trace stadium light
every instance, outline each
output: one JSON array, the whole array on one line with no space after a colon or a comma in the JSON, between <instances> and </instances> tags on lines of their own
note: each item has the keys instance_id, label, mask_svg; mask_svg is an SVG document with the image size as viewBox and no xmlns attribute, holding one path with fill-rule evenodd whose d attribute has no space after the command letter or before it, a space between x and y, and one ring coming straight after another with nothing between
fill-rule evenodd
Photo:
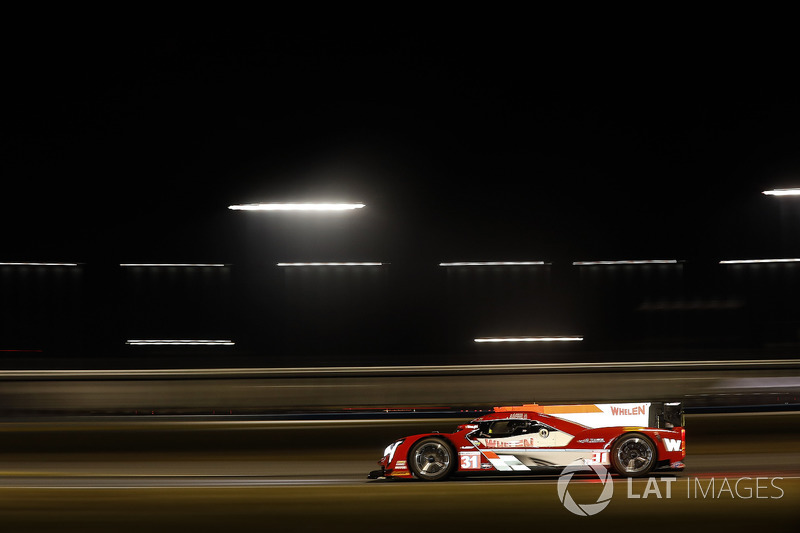
<instances>
[{"instance_id":1,"label":"stadium light","mask_svg":"<svg viewBox=\"0 0 800 533\"><path fill-rule=\"evenodd\" d=\"M572 265L577 266L608 265L632 265L655 264L677 264L678 260L621 260L617 261L581 261L573 262Z\"/></svg>"},{"instance_id":2,"label":"stadium light","mask_svg":"<svg viewBox=\"0 0 800 533\"><path fill-rule=\"evenodd\" d=\"M382 266L389 263L373 262L294 262L292 263L277 263L277 266L282 267L293 267L316 266Z\"/></svg>"},{"instance_id":3,"label":"stadium light","mask_svg":"<svg viewBox=\"0 0 800 533\"><path fill-rule=\"evenodd\" d=\"M227 206L231 210L254 211L341 211L359 209L366 206L362 203L254 203L252 204L238 204Z\"/></svg>"},{"instance_id":4,"label":"stadium light","mask_svg":"<svg viewBox=\"0 0 800 533\"><path fill-rule=\"evenodd\" d=\"M132 345L208 345L234 345L235 343L230 340L172 340L168 339L164 340L156 340L135 339L131 340L127 340L125 344Z\"/></svg>"},{"instance_id":5,"label":"stadium light","mask_svg":"<svg viewBox=\"0 0 800 533\"><path fill-rule=\"evenodd\" d=\"M775 189L761 192L765 195L776 196L800 196L800 188L787 188L783 189Z\"/></svg>"},{"instance_id":6,"label":"stadium light","mask_svg":"<svg viewBox=\"0 0 800 533\"><path fill-rule=\"evenodd\" d=\"M78 266L78 263L42 262L0 262L0 266L64 266L73 267Z\"/></svg>"},{"instance_id":7,"label":"stadium light","mask_svg":"<svg viewBox=\"0 0 800 533\"><path fill-rule=\"evenodd\" d=\"M473 342L480 343L505 343L528 342L568 342L583 341L583 336L517 336L515 337L485 337L475 338Z\"/></svg>"},{"instance_id":8,"label":"stadium light","mask_svg":"<svg viewBox=\"0 0 800 533\"><path fill-rule=\"evenodd\" d=\"M517 266L540 265L546 265L550 264L542 261L490 261L488 262L453 262L439 263L439 267L450 267L473 266Z\"/></svg>"},{"instance_id":9,"label":"stadium light","mask_svg":"<svg viewBox=\"0 0 800 533\"><path fill-rule=\"evenodd\" d=\"M120 266L125 267L222 267L226 266L225 264L213 263L121 263Z\"/></svg>"},{"instance_id":10,"label":"stadium light","mask_svg":"<svg viewBox=\"0 0 800 533\"><path fill-rule=\"evenodd\" d=\"M800 258L782 258L780 259L754 259L732 260L724 260L719 262L719 264L749 264L772 263L789 263L800 262Z\"/></svg>"}]
</instances>

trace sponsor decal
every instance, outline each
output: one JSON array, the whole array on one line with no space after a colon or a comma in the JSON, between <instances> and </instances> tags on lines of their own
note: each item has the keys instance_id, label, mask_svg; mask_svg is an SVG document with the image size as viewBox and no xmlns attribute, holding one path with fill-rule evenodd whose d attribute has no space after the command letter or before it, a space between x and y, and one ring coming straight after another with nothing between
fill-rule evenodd
<instances>
[{"instance_id":1,"label":"sponsor decal","mask_svg":"<svg viewBox=\"0 0 800 533\"><path fill-rule=\"evenodd\" d=\"M536 445L533 438L523 438L519 439L510 440L490 439L485 439L485 446L489 448L519 448L536 447Z\"/></svg>"},{"instance_id":2,"label":"sponsor decal","mask_svg":"<svg viewBox=\"0 0 800 533\"><path fill-rule=\"evenodd\" d=\"M663 440L666 450L670 452L675 452L680 451L681 447L681 439L676 439L664 438Z\"/></svg>"},{"instance_id":3,"label":"sponsor decal","mask_svg":"<svg viewBox=\"0 0 800 533\"><path fill-rule=\"evenodd\" d=\"M593 428L608 427L626 425L633 425L646 426L648 422L648 415L651 404L646 402L638 402L636 403L602 404L569 406L549 406L545 408L545 413L555 417L571 421Z\"/></svg>"},{"instance_id":4,"label":"sponsor decal","mask_svg":"<svg viewBox=\"0 0 800 533\"><path fill-rule=\"evenodd\" d=\"M549 430L546 428L542 428L539 432L540 437L544 439L548 438L549 434Z\"/></svg>"},{"instance_id":5,"label":"sponsor decal","mask_svg":"<svg viewBox=\"0 0 800 533\"><path fill-rule=\"evenodd\" d=\"M644 405L637 406L630 408L623 408L616 406L610 406L611 412L613 416L622 416L645 415L646 413L646 406Z\"/></svg>"},{"instance_id":6,"label":"sponsor decal","mask_svg":"<svg viewBox=\"0 0 800 533\"><path fill-rule=\"evenodd\" d=\"M601 443L605 442L605 438L585 438L577 441L579 443Z\"/></svg>"}]
</instances>

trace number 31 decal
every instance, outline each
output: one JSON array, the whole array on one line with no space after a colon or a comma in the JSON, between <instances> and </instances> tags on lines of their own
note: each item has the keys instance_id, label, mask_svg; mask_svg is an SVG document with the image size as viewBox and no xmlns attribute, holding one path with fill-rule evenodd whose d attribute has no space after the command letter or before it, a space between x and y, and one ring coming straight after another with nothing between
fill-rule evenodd
<instances>
[{"instance_id":1,"label":"number 31 decal","mask_svg":"<svg viewBox=\"0 0 800 533\"><path fill-rule=\"evenodd\" d=\"M480 452L475 451L475 452L459 452L460 464L460 470L480 470Z\"/></svg>"},{"instance_id":2,"label":"number 31 decal","mask_svg":"<svg viewBox=\"0 0 800 533\"><path fill-rule=\"evenodd\" d=\"M591 462L598 464L609 464L609 452L593 452Z\"/></svg>"}]
</instances>

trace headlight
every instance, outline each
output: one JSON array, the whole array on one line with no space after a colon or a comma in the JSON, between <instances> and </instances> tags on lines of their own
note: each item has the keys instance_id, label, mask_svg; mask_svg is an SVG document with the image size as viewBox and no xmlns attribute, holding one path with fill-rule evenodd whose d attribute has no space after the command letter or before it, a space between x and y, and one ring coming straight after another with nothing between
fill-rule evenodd
<instances>
[{"instance_id":1,"label":"headlight","mask_svg":"<svg viewBox=\"0 0 800 533\"><path fill-rule=\"evenodd\" d=\"M384 452L384 456L388 456L389 458L389 462L391 462L393 458L395 452L398 446L402 443L404 439L401 439L391 444L385 448Z\"/></svg>"}]
</instances>

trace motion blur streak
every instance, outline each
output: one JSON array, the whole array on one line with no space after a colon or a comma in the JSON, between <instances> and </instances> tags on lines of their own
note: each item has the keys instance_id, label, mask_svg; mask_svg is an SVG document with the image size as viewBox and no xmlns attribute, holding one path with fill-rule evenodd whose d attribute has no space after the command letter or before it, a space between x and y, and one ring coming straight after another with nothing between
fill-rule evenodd
<instances>
[{"instance_id":1,"label":"motion blur streak","mask_svg":"<svg viewBox=\"0 0 800 533\"><path fill-rule=\"evenodd\" d=\"M258 368L193 368L171 369L118 369L96 370L90 369L70 370L0 370L0 378L57 378L72 377L76 378L121 377L243 377L307 375L321 376L357 374L428 374L508 373L562 371L582 372L596 370L677 370L699 368L714 368L718 369L739 368L756 369L774 367L800 367L800 359L757 359L753 360L703 360L576 363L441 365L369 366Z\"/></svg>"},{"instance_id":2,"label":"motion blur streak","mask_svg":"<svg viewBox=\"0 0 800 533\"><path fill-rule=\"evenodd\" d=\"M732 379L790 377L800 377L800 361L790 360L772 362L691 362L684 366L671 362L662 366L646 364L584 365L580 368L557 365L480 365L425 367L281 369L243 369L102 371L7 371L0 373L0 411L6 416L97 414L211 414L260 415L271 412L329 412L352 408L462 407L479 408L526 403L629 401L683 401L686 406L711 406L797 403L800 390L789 381L780 382L781 386L761 389L718 387Z\"/></svg>"},{"instance_id":3,"label":"motion blur streak","mask_svg":"<svg viewBox=\"0 0 800 533\"><path fill-rule=\"evenodd\" d=\"M421 420L289 421L189 421L138 417L82 418L77 419L0 421L0 486L14 485L26 477L68 478L109 475L116 477L145 476L154 478L183 477L232 477L243 476L278 479L322 479L334 476L342 480L363 480L386 446L400 435L437 430L446 432L471 418L448 418ZM686 415L686 425L689 436L692 473L781 471L790 476L800 476L800 413L756 413L721 415ZM741 440L740 427L759 426L760 438L755 440Z\"/></svg>"},{"instance_id":4,"label":"motion blur streak","mask_svg":"<svg viewBox=\"0 0 800 533\"><path fill-rule=\"evenodd\" d=\"M557 502L555 483L464 483L426 484L404 483L343 485L251 487L133 488L116 490L88 489L0 489L0 515L9 531L54 531L107 532L206 531L353 532L408 533L458 531L454 525L468 524L468 530L495 531L498 523L517 524L532 520L552 525L544 530L587 531L587 522L591 531L626 531L619 524L637 524L636 530L656 532L761 531L767 522L770 533L795 532L798 500L789 496L797 493L800 483L788 479L781 482L787 495L779 500L693 500L685 497L685 491L677 491L671 500L654 499L625 500L625 484L616 482L616 497L607 510L591 518L572 516ZM577 498L590 499L595 484L586 484L574 489Z\"/></svg>"},{"instance_id":5,"label":"motion blur streak","mask_svg":"<svg viewBox=\"0 0 800 533\"><path fill-rule=\"evenodd\" d=\"M114 422L0 422L0 516L5 531L138 532L188 530L260 531L265 524L278 531L450 531L454 523L468 522L472 528L495 530L499 517L519 523L531 517L531 508L541 523L558 524L558 531L585 530L586 524L599 531L619 530L620 522L647 523L647 531L675 531L676 521L652 517L680 516L680 529L687 532L717 530L741 531L762 528L767 519L770 531L794 531L800 499L799 414L687 415L686 426L691 438L687 470L673 478L671 498L625 499L626 482L617 480L613 501L606 511L589 519L572 516L557 503L556 475L465 480L437 483L369 481L364 478L385 446L399 435L433 430L449 431L463 419L351 424L287 424L240 423L202 424L124 418ZM777 477L784 497L777 499L690 498L686 493L686 480L745 476L755 485L757 478ZM577 498L589 498L598 484L574 482L569 488ZM758 438L742 438L742 429L758 427ZM645 480L637 480L634 492L645 492ZM662 484L664 476L655 476L655 481Z\"/></svg>"}]
</instances>

